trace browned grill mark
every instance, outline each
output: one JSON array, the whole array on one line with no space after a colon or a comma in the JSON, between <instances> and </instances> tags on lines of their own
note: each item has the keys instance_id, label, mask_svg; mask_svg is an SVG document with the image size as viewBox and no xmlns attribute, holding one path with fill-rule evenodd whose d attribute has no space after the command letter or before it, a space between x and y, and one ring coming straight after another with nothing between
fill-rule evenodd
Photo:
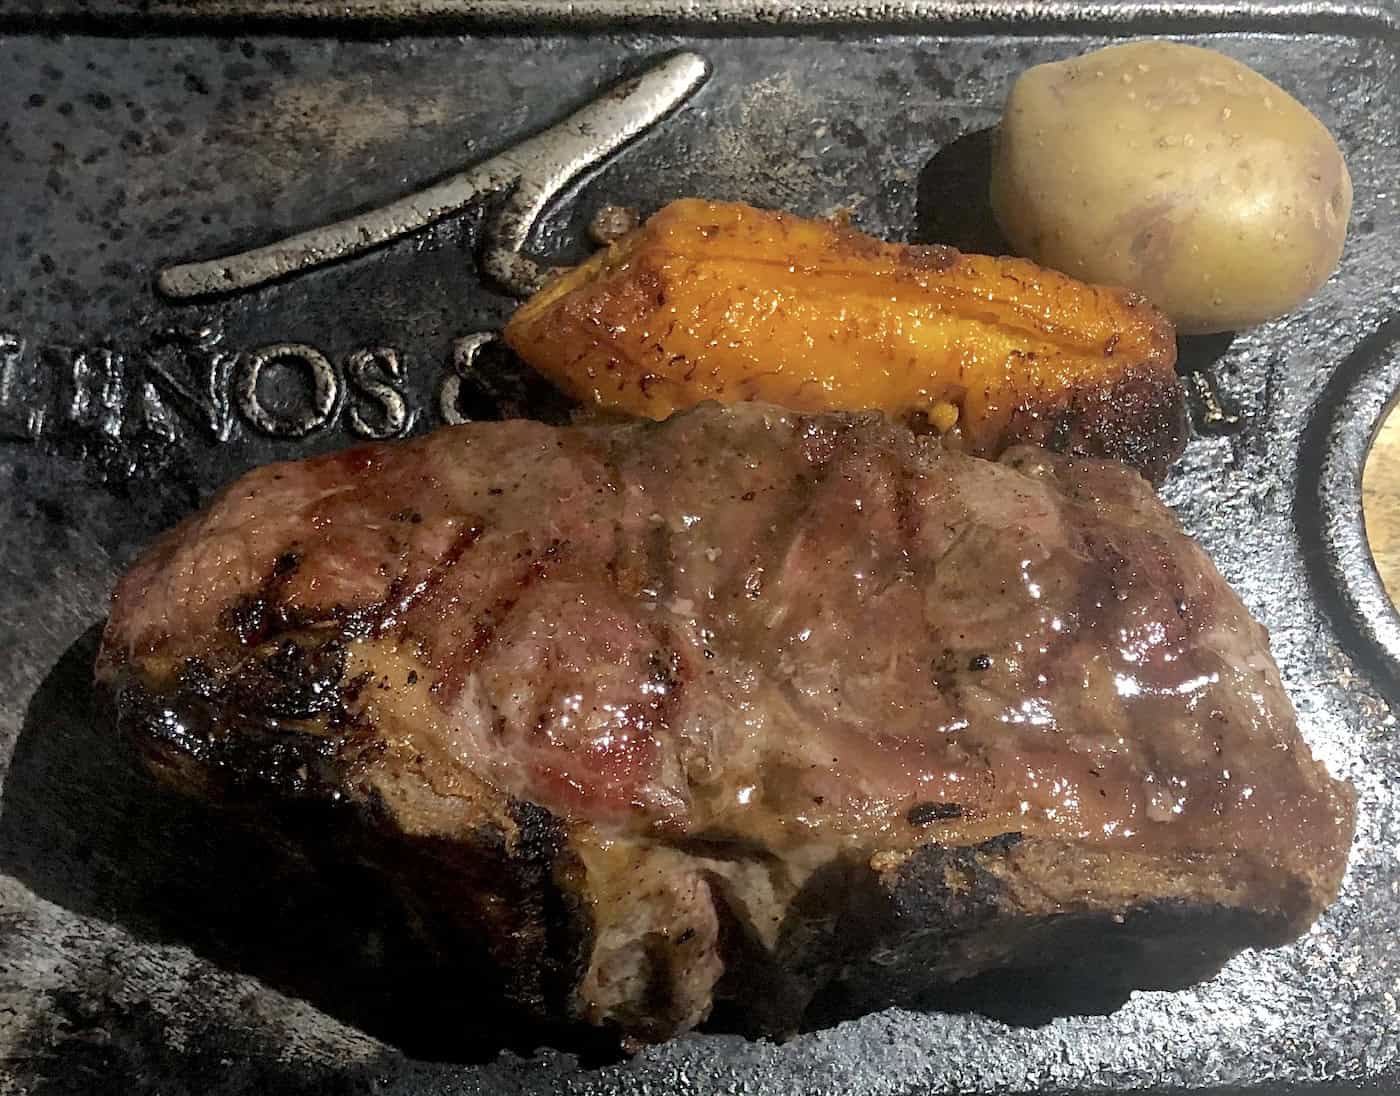
<instances>
[{"instance_id":1,"label":"browned grill mark","mask_svg":"<svg viewBox=\"0 0 1400 1096\"><path fill-rule=\"evenodd\" d=\"M945 802L924 802L913 805L906 814L906 818L911 826L922 827L937 821L953 820L963 817L964 808L957 803Z\"/></svg>"},{"instance_id":2,"label":"browned grill mark","mask_svg":"<svg viewBox=\"0 0 1400 1096\"><path fill-rule=\"evenodd\" d=\"M428 598L446 575L461 559L469 548L476 544L484 533L485 525L480 517L475 517L455 535L447 548L419 582L406 590L403 575L396 577L387 592L378 618L373 628L373 634L379 637L401 621L415 606Z\"/></svg>"},{"instance_id":3,"label":"browned grill mark","mask_svg":"<svg viewBox=\"0 0 1400 1096\"><path fill-rule=\"evenodd\" d=\"M455 697L460 691L468 675L492 647L499 629L526 593L534 584L547 578L550 567L567 547L567 542L556 540L552 541L542 554L527 565L516 580L512 591L499 597L479 614L474 623L470 639L446 659L451 668L433 685L433 692L445 700Z\"/></svg>"},{"instance_id":4,"label":"browned grill mark","mask_svg":"<svg viewBox=\"0 0 1400 1096\"><path fill-rule=\"evenodd\" d=\"M666 628L655 627L652 631L662 633L658 638L659 647L648 656L648 676L658 691L651 694L648 703L650 721L659 726L669 728L679 707L687 681L687 666L678 649L670 643Z\"/></svg>"},{"instance_id":5,"label":"browned grill mark","mask_svg":"<svg viewBox=\"0 0 1400 1096\"><path fill-rule=\"evenodd\" d=\"M920 478L917 468L904 461L888 462L893 471L893 505L898 549L905 559L912 560L918 557L918 539L923 527L923 517L919 509L915 487Z\"/></svg>"}]
</instances>

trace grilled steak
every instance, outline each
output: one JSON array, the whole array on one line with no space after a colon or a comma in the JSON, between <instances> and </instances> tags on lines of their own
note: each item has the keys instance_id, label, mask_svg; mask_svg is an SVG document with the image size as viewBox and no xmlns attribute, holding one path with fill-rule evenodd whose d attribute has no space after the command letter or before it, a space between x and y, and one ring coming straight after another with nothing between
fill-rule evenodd
<instances>
[{"instance_id":1,"label":"grilled steak","mask_svg":"<svg viewBox=\"0 0 1400 1096\"><path fill-rule=\"evenodd\" d=\"M726 999L751 1029L782 1034L822 1016L910 1001L990 971L1129 986L1177 986L1209 974L1240 947L1274 945L1298 935L1337 893L1353 829L1352 790L1330 778L1300 738L1262 629L1135 471L1018 448L997 463L961 455L870 415L802 415L759 405L705 406L662 423L556 428L526 421L475 425L252 472L155 544L119 584L97 669L126 728L164 779L268 825L280 825L269 803L333 802L353 845L402 895L426 944L454 961L469 952L501 973L503 992L541 1017L571 1017L653 1041L693 1027Z\"/></svg>"}]
</instances>

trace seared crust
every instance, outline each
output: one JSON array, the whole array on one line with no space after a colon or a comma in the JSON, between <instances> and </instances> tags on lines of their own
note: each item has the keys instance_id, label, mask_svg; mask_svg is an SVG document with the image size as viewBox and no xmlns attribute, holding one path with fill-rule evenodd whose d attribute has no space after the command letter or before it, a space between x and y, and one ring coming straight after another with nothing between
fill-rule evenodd
<instances>
[{"instance_id":1,"label":"seared crust","mask_svg":"<svg viewBox=\"0 0 1400 1096\"><path fill-rule=\"evenodd\" d=\"M715 993L729 1020L750 1033L780 1036L892 1005L980 1008L1020 1019L1074 1009L1114 1008L1134 989L1178 989L1208 977L1241 948L1279 945L1295 937L1315 915L1310 888L1292 876L1267 877L1227 854L1184 872L1176 859L1104 853L1073 843L1024 838L1013 832L967 846L923 845L911 851L832 860L791 898L774 947L764 947L746 933L718 880L714 891L726 930L719 937L725 974ZM286 839L298 799L342 803L333 840L319 845L318 854L372 865L395 887L425 953L448 969L475 971L472 996L494 994L551 1028L587 1014L578 996L589 968L595 938L590 881L561 821L543 808L516 799L504 802L508 826L489 818L463 818L455 835L423 833L422 791L365 797L348 767L314 738L259 728L184 684L159 697L129 678L112 692L122 731L141 747L150 769L173 787L218 803L237 823ZM605 1020L630 1039L659 1040L673 1034L686 1018L670 994L683 979L687 940L652 938L642 958L651 992ZM169 716L172 709L184 715L177 733Z\"/></svg>"},{"instance_id":2,"label":"seared crust","mask_svg":"<svg viewBox=\"0 0 1400 1096\"><path fill-rule=\"evenodd\" d=\"M1037 402L1024 403L1011 413L1005 429L1003 447L1024 443L1075 456L1117 460L1134 467L1152 482L1160 482L1185 447L1188 434L1188 420L1179 382L1174 371L1150 367L1135 367L1124 370L1109 382L1085 381Z\"/></svg>"},{"instance_id":3,"label":"seared crust","mask_svg":"<svg viewBox=\"0 0 1400 1096\"><path fill-rule=\"evenodd\" d=\"M344 702L357 687L336 677L330 685L310 668L316 659L287 660L283 643L247 658L234 673L218 681L205 668L186 666L168 691L155 693L140 679L120 672L106 684L107 700L122 733L137 746L148 769L169 787L209 802L235 822L282 843L301 843L310 855L372 865L401 901L411 930L430 960L453 972L470 971L479 979L470 992L499 997L537 1020L556 1024L577 1014L574 994L583 977L591 950L592 922L581 864L559 819L537 805L489 790L480 800L443 799L383 760L385 745L355 726ZM245 683L251 676L276 685L283 699L292 692L316 702L284 711L294 719L324 720L322 734L286 730L248 707ZM331 815L316 814L309 833L301 810L332 807ZM362 779L367 765L379 770L373 782Z\"/></svg>"},{"instance_id":4,"label":"seared crust","mask_svg":"<svg viewBox=\"0 0 1400 1096\"><path fill-rule=\"evenodd\" d=\"M1268 877L1224 854L1184 875L1177 859L1093 851L1080 844L1030 839L1013 832L968 846L923 845L909 852L836 859L811 877L790 902L774 948L760 946L731 914L720 938L726 974L716 991L730 1018L747 1031L779 1036L894 1004L979 1007L1023 1017L1041 1010L1113 1007L1135 989L1177 989L1209 977L1241 947L1281 945L1298 934L1315 915L1308 887L1292 876ZM504 802L508 826L490 818L462 819L455 835L420 833L432 811L409 794L364 797L351 772L320 739L255 727L242 713L185 684L159 697L129 678L112 693L122 730L141 747L150 769L175 788L219 803L241 824L285 838L297 799L343 803L334 840L318 852L371 865L394 884L426 953L446 967L479 973L472 993L496 993L540 1022L552 1025L583 1015L579 996L595 940L589 880L562 822L545 809L516 799ZM664 1039L682 1019L669 998L688 940L655 939L643 959L653 993L607 1021L632 1038ZM714 889L724 914L725 887ZM178 731L170 711L183 713Z\"/></svg>"},{"instance_id":5,"label":"seared crust","mask_svg":"<svg viewBox=\"0 0 1400 1096\"><path fill-rule=\"evenodd\" d=\"M1270 946L1299 934L1337 893L1352 833L1353 794L1313 760L1297 731L1262 631L1139 476L1120 466L1017 449L995 464L961 455L870 416L799 415L751 405L702 408L663 424L557 429L531 423L485 424L254 472L155 545L120 584L97 667L123 727L164 781L273 830L304 803L334 803L345 821L329 854L367 861L397 890L426 948L541 1019L608 1026L633 1039L661 1040L702 1022L718 1003L745 1029L782 1034L824 1019L1016 975L1054 986L1088 980L1110 998L1136 987L1175 986L1209 973L1241 945Z\"/></svg>"}]
</instances>

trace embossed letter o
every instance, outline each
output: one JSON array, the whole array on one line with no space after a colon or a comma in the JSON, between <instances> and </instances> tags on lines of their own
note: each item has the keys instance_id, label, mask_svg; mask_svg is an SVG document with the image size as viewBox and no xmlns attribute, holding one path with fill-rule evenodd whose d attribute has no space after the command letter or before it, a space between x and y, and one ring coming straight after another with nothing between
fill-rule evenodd
<instances>
[{"instance_id":1,"label":"embossed letter o","mask_svg":"<svg viewBox=\"0 0 1400 1096\"><path fill-rule=\"evenodd\" d=\"M312 346L298 343L278 343L261 347L239 356L234 385L235 398L241 413L250 424L262 432L281 438L300 438L328 424L336 409L340 388L338 376L328 359ZM264 368L277 361L301 364L312 385L312 398L310 407L291 409L282 413L273 413L261 403L258 386Z\"/></svg>"}]
</instances>

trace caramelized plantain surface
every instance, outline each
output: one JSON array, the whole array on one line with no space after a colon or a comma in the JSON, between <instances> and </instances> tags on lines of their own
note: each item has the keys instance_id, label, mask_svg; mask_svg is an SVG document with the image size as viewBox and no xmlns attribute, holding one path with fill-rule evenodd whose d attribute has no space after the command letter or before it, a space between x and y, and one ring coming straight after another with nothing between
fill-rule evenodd
<instances>
[{"instance_id":1,"label":"caramelized plantain surface","mask_svg":"<svg viewBox=\"0 0 1400 1096\"><path fill-rule=\"evenodd\" d=\"M1175 336L1170 322L1143 298L1127 291L1085 284L1024 260L963 254L949 247L889 244L837 222L807 219L739 204L687 199L669 204L638 229L555 281L520 307L505 330L506 341L521 357L572 395L595 406L660 419L698 402L762 400L802 410L873 409L931 424L969 452L991 456L1018 442L1127 461L1157 480L1185 445L1185 404L1175 372Z\"/></svg>"}]
</instances>

